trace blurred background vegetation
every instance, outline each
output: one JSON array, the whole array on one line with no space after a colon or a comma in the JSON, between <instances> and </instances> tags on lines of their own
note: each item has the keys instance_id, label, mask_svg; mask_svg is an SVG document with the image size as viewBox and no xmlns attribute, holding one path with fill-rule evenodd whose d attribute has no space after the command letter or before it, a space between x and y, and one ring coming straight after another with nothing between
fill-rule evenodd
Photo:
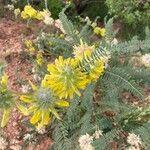
<instances>
[{"instance_id":1,"label":"blurred background vegetation","mask_svg":"<svg viewBox=\"0 0 150 150\"><path fill-rule=\"evenodd\" d=\"M47 0L48 4L48 7L52 14L52 17L56 19L57 18L58 18L59 13L62 9L65 6L66 2L71 2L70 6L67 11L68 15L72 21L75 21L75 17L79 15L84 18L87 16L92 20L93 20L97 17L99 17L98 21L100 25L103 25L104 18L107 17L109 20L110 16L115 18L115 26L120 28L119 35L124 39L129 39L136 35L140 36L140 38L144 37L144 29L146 26L150 27L150 0L123 0L125 1L119 0L115 1L115 0L67 0ZM22 10L27 3L27 0L0 0L0 7L1 17L2 15L4 10L2 6L4 5L5 6L9 4L14 4L15 8L19 8L18 7ZM45 1L43 0L28 0L34 7L40 10L42 10L45 6Z\"/></svg>"}]
</instances>

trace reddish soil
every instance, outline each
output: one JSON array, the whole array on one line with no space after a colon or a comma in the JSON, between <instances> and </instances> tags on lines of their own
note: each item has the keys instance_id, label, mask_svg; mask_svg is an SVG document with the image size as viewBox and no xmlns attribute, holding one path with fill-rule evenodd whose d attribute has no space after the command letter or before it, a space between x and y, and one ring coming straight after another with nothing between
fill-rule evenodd
<instances>
[{"instance_id":1,"label":"reddish soil","mask_svg":"<svg viewBox=\"0 0 150 150\"><path fill-rule=\"evenodd\" d=\"M14 52L14 51L17 52L21 51L22 47L22 31L25 30L25 25L20 23L9 20L3 19L1 19L0 22L0 49L1 53L0 56L4 56L2 54L9 51Z\"/></svg>"},{"instance_id":2,"label":"reddish soil","mask_svg":"<svg viewBox=\"0 0 150 150\"><path fill-rule=\"evenodd\" d=\"M16 53L11 53L10 55L5 58L7 62L6 72L9 77L10 84L10 88L15 91L20 91L21 84L26 83L29 81L27 80L32 80L32 73L31 75L32 69L32 65L30 61L26 58L25 54L21 52L22 53L20 53L14 52Z\"/></svg>"}]
</instances>

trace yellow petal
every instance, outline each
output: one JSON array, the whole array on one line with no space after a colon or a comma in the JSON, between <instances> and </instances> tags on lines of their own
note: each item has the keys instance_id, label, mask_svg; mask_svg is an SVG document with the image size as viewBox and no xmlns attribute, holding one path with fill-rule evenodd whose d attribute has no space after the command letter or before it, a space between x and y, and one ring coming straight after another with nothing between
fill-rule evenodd
<instances>
[{"instance_id":1,"label":"yellow petal","mask_svg":"<svg viewBox=\"0 0 150 150\"><path fill-rule=\"evenodd\" d=\"M67 101L63 100L59 100L55 103L59 106L64 107L68 107L69 105L69 103Z\"/></svg>"},{"instance_id":2,"label":"yellow petal","mask_svg":"<svg viewBox=\"0 0 150 150\"><path fill-rule=\"evenodd\" d=\"M59 60L62 65L64 61L62 56L59 56L58 60Z\"/></svg>"},{"instance_id":3,"label":"yellow petal","mask_svg":"<svg viewBox=\"0 0 150 150\"><path fill-rule=\"evenodd\" d=\"M45 75L45 76L41 83L41 87L48 87L48 83L47 79L48 75Z\"/></svg>"},{"instance_id":4,"label":"yellow petal","mask_svg":"<svg viewBox=\"0 0 150 150\"><path fill-rule=\"evenodd\" d=\"M81 96L81 94L77 88L72 84L72 86L71 87L74 92L79 96Z\"/></svg>"},{"instance_id":5,"label":"yellow petal","mask_svg":"<svg viewBox=\"0 0 150 150\"><path fill-rule=\"evenodd\" d=\"M29 82L33 90L36 91L38 90L38 87L35 85L29 80Z\"/></svg>"},{"instance_id":6,"label":"yellow petal","mask_svg":"<svg viewBox=\"0 0 150 150\"><path fill-rule=\"evenodd\" d=\"M10 116L10 111L12 110L8 109L4 109L3 116L2 117L1 126L2 128L5 127L9 120Z\"/></svg>"},{"instance_id":7,"label":"yellow petal","mask_svg":"<svg viewBox=\"0 0 150 150\"><path fill-rule=\"evenodd\" d=\"M95 35L96 34L100 34L100 27L95 27L94 30Z\"/></svg>"},{"instance_id":8,"label":"yellow petal","mask_svg":"<svg viewBox=\"0 0 150 150\"><path fill-rule=\"evenodd\" d=\"M43 125L47 125L49 123L50 119L50 111L46 109L44 110L42 110L42 121Z\"/></svg>"},{"instance_id":9,"label":"yellow petal","mask_svg":"<svg viewBox=\"0 0 150 150\"><path fill-rule=\"evenodd\" d=\"M40 120L42 112L40 111L42 110L38 110L36 111L35 111L31 119L30 120L31 123L34 124L35 124Z\"/></svg>"},{"instance_id":10,"label":"yellow petal","mask_svg":"<svg viewBox=\"0 0 150 150\"><path fill-rule=\"evenodd\" d=\"M101 34L101 36L105 36L106 34L106 29L105 28L101 28L100 32Z\"/></svg>"},{"instance_id":11,"label":"yellow petal","mask_svg":"<svg viewBox=\"0 0 150 150\"><path fill-rule=\"evenodd\" d=\"M27 109L28 113L31 113L37 110L38 106L34 104L35 105L31 105L28 109L28 111Z\"/></svg>"},{"instance_id":12,"label":"yellow petal","mask_svg":"<svg viewBox=\"0 0 150 150\"><path fill-rule=\"evenodd\" d=\"M50 108L49 110L54 114L57 119L61 119L59 116L59 115L55 109L56 108Z\"/></svg>"},{"instance_id":13,"label":"yellow petal","mask_svg":"<svg viewBox=\"0 0 150 150\"><path fill-rule=\"evenodd\" d=\"M27 15L25 11L22 11L21 13L21 17L24 19L28 19L29 18L28 13Z\"/></svg>"},{"instance_id":14,"label":"yellow petal","mask_svg":"<svg viewBox=\"0 0 150 150\"><path fill-rule=\"evenodd\" d=\"M75 93L79 96L81 96L81 94L78 90L77 88L75 91Z\"/></svg>"},{"instance_id":15,"label":"yellow petal","mask_svg":"<svg viewBox=\"0 0 150 150\"><path fill-rule=\"evenodd\" d=\"M33 101L31 96L25 95L21 95L20 97L20 101L21 100L27 103L31 103Z\"/></svg>"},{"instance_id":16,"label":"yellow petal","mask_svg":"<svg viewBox=\"0 0 150 150\"><path fill-rule=\"evenodd\" d=\"M47 66L47 70L51 73L57 73L58 71L55 66L54 64L48 64Z\"/></svg>"},{"instance_id":17,"label":"yellow petal","mask_svg":"<svg viewBox=\"0 0 150 150\"><path fill-rule=\"evenodd\" d=\"M22 105L18 104L16 104L17 108L26 116L28 116L29 115L28 110L27 108Z\"/></svg>"}]
</instances>

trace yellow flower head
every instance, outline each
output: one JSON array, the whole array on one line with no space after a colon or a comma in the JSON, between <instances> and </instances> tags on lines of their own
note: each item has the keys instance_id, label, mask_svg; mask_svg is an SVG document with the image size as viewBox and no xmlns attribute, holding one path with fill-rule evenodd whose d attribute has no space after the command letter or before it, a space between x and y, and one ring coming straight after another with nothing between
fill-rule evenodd
<instances>
[{"instance_id":1,"label":"yellow flower head","mask_svg":"<svg viewBox=\"0 0 150 150\"><path fill-rule=\"evenodd\" d=\"M64 58L60 56L58 60L57 58L55 61L55 64L49 64L48 66L48 70L50 73L50 75L46 75L45 78L45 79L49 85L50 88L61 98L69 98L67 97L73 98L74 93L78 94L79 96L81 95L79 91L79 89L84 89L86 86L88 82L87 76L86 73L82 72L80 68L77 68L77 63L76 59L70 58L66 59L62 59Z\"/></svg>"},{"instance_id":2,"label":"yellow flower head","mask_svg":"<svg viewBox=\"0 0 150 150\"><path fill-rule=\"evenodd\" d=\"M105 63L103 58L100 59L97 60L96 59L92 65L90 65L89 74L89 78L91 81L95 81L103 74L105 67Z\"/></svg>"},{"instance_id":3,"label":"yellow flower head","mask_svg":"<svg viewBox=\"0 0 150 150\"><path fill-rule=\"evenodd\" d=\"M95 27L94 29L94 33L103 37L104 36L106 35L106 29L105 28Z\"/></svg>"},{"instance_id":4,"label":"yellow flower head","mask_svg":"<svg viewBox=\"0 0 150 150\"><path fill-rule=\"evenodd\" d=\"M35 47L34 49L33 42L30 40L26 40L25 43L25 45L30 52L33 53L35 52Z\"/></svg>"},{"instance_id":5,"label":"yellow flower head","mask_svg":"<svg viewBox=\"0 0 150 150\"><path fill-rule=\"evenodd\" d=\"M102 37L106 35L106 29L105 28L101 28L100 33Z\"/></svg>"},{"instance_id":6,"label":"yellow flower head","mask_svg":"<svg viewBox=\"0 0 150 150\"><path fill-rule=\"evenodd\" d=\"M74 57L79 59L80 60L85 56L90 56L91 53L95 48L94 44L93 46L88 46L87 43L83 43L83 42L84 41L80 40L80 45L76 46L77 45L73 46L74 52L73 50Z\"/></svg>"},{"instance_id":7,"label":"yellow flower head","mask_svg":"<svg viewBox=\"0 0 150 150\"><path fill-rule=\"evenodd\" d=\"M21 17L24 19L29 19L30 18L28 14L24 11L21 12Z\"/></svg>"},{"instance_id":8,"label":"yellow flower head","mask_svg":"<svg viewBox=\"0 0 150 150\"><path fill-rule=\"evenodd\" d=\"M35 10L31 5L27 5L23 8L25 9L21 12L21 17L24 19L35 18L36 19L40 19L38 20L42 19L42 14L41 16L40 11Z\"/></svg>"},{"instance_id":9,"label":"yellow flower head","mask_svg":"<svg viewBox=\"0 0 150 150\"><path fill-rule=\"evenodd\" d=\"M1 127L4 127L7 123L9 120L10 116L11 108L13 104L13 97L12 93L8 90L7 85L8 81L8 77L5 73L1 78L0 85L0 108L3 112L1 124Z\"/></svg>"},{"instance_id":10,"label":"yellow flower head","mask_svg":"<svg viewBox=\"0 0 150 150\"><path fill-rule=\"evenodd\" d=\"M43 56L42 53L44 52L40 51L39 51L36 56L36 61L38 65L42 65L44 62Z\"/></svg>"},{"instance_id":11,"label":"yellow flower head","mask_svg":"<svg viewBox=\"0 0 150 150\"><path fill-rule=\"evenodd\" d=\"M54 95L52 91L46 85L46 80L42 80L41 85L39 88L31 82L30 83L32 87L33 91L34 90L33 94L23 95L20 96L20 100L21 100L29 105L28 108L27 108L20 104L17 105L18 107L24 114L25 115L33 114L30 120L31 123L37 125L38 127L38 128L48 124L50 121L51 115L49 114L53 113L56 118L60 119L58 112L56 111L56 107L68 107L69 105L69 103L65 100L59 99L55 96Z\"/></svg>"}]
</instances>

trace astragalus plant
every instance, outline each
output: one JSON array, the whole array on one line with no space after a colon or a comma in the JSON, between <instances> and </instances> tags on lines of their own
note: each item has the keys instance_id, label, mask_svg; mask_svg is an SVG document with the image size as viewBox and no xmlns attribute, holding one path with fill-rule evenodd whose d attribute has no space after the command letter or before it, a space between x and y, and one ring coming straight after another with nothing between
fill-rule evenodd
<instances>
[{"instance_id":1,"label":"astragalus plant","mask_svg":"<svg viewBox=\"0 0 150 150\"><path fill-rule=\"evenodd\" d=\"M147 101L144 96L144 92L142 88L143 83L149 84L150 80L150 70L144 66L138 68L130 63L130 60L138 51L145 55L150 49L149 29L146 29L146 35L145 40L142 41L135 37L129 41L123 42L119 42L114 38L117 32L112 29L113 19L105 21L105 27L101 28L94 24L89 19L81 29L74 26L64 13L66 9L63 9L59 16L60 31L54 34L46 33L38 38L37 43L37 49L42 50L42 56L40 60L44 59L41 64L37 62L44 74L43 75L38 87L30 81L33 90L28 93L20 95L20 101L17 102L17 106L25 115L29 115L30 121L37 129L47 126L47 130L52 132L52 138L54 143L51 149L58 150L74 150L78 149L87 150L106 150L115 144L118 149L125 147L125 149L132 149L136 148L149 150L150 146L149 142L150 138L149 129L150 131L150 124L149 120L150 116L150 110ZM135 104L128 101L123 96L123 92L129 92L138 100ZM53 61L50 62L46 54L52 54L59 49L59 54L53 56L57 58ZM143 105L137 105L139 101L143 103ZM46 65L47 71L42 70ZM137 139L138 142L133 141Z\"/></svg>"}]
</instances>

